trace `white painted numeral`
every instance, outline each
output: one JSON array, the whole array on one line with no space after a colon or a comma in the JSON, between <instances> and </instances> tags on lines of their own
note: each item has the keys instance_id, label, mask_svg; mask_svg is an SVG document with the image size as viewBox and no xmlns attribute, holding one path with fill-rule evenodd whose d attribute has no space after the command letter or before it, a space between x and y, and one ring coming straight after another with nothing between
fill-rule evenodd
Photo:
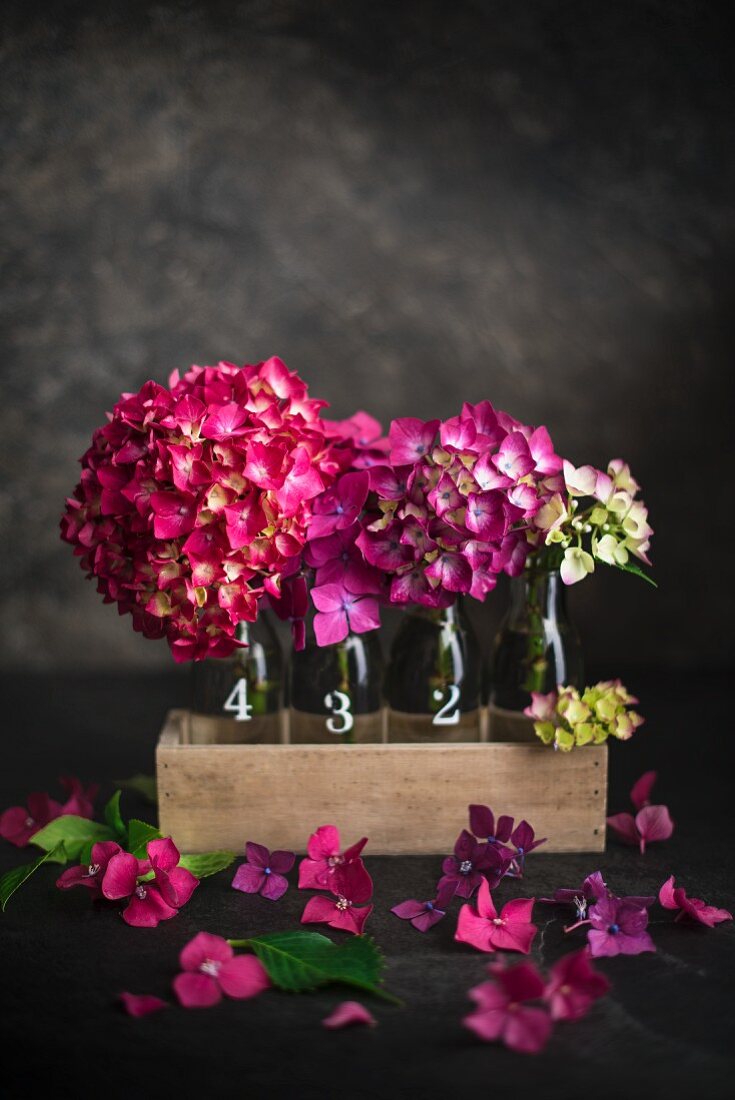
<instances>
[{"instance_id":1,"label":"white painted numeral","mask_svg":"<svg viewBox=\"0 0 735 1100\"><path fill-rule=\"evenodd\" d=\"M325 695L324 705L332 711L332 716L326 720L326 727L329 732L335 734L344 734L350 731L354 725L354 717L351 712L351 701L349 695L339 691L334 691ZM343 724L338 726L335 719L343 719Z\"/></svg>"},{"instance_id":2,"label":"white painted numeral","mask_svg":"<svg viewBox=\"0 0 735 1100\"><path fill-rule=\"evenodd\" d=\"M247 700L247 682L245 678L240 678L235 685L223 706L223 711L233 714L236 721L248 721L252 719L252 707Z\"/></svg>"},{"instance_id":3,"label":"white painted numeral","mask_svg":"<svg viewBox=\"0 0 735 1100\"><path fill-rule=\"evenodd\" d=\"M460 714L458 704L460 696L460 689L455 683L449 686L449 697L446 702L434 716L432 720L432 724L439 725L455 725L459 723L460 719ZM440 702L444 696L444 692L437 688L433 692L434 701Z\"/></svg>"}]
</instances>

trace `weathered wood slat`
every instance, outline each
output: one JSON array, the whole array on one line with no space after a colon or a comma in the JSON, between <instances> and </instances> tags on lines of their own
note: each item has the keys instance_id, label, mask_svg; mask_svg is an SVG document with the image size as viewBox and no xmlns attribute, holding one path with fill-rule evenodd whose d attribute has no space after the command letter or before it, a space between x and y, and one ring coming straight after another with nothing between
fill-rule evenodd
<instances>
[{"instance_id":1,"label":"weathered wood slat","mask_svg":"<svg viewBox=\"0 0 735 1100\"><path fill-rule=\"evenodd\" d=\"M321 824L334 823L341 827L349 841L367 834L373 854L448 853L467 818L467 803L488 803L495 811L527 818L549 841L540 851L604 851L607 779L607 747L586 747L565 755L538 745L497 743L318 745L186 744L187 711L170 711L157 748L160 829L172 837L182 851L195 852L224 847L242 851L246 840L255 840L271 847L303 851L308 834Z\"/></svg>"}]
</instances>

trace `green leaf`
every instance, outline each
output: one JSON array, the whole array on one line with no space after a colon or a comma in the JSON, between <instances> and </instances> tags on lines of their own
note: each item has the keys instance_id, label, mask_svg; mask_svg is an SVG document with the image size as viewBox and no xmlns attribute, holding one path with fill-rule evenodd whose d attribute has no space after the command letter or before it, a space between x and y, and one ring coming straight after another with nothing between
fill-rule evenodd
<instances>
[{"instance_id":1,"label":"green leaf","mask_svg":"<svg viewBox=\"0 0 735 1100\"><path fill-rule=\"evenodd\" d=\"M127 850L140 859L147 858L146 846L151 840L160 838L161 834L156 827L136 819L131 819L128 823Z\"/></svg>"},{"instance_id":2,"label":"green leaf","mask_svg":"<svg viewBox=\"0 0 735 1100\"><path fill-rule=\"evenodd\" d=\"M371 938L364 936L352 936L346 943L338 945L319 933L307 931L288 931L266 934L242 941L229 941L234 946L249 947L261 961L274 984L282 989L297 992L309 991L328 983L346 984L397 1004L402 1003L379 986L384 961L381 953Z\"/></svg>"},{"instance_id":3,"label":"green leaf","mask_svg":"<svg viewBox=\"0 0 735 1100\"><path fill-rule=\"evenodd\" d=\"M218 850L199 854L182 854L180 859L179 866L186 868L199 879L211 876L229 867L237 856L235 852L224 850Z\"/></svg>"},{"instance_id":4,"label":"green leaf","mask_svg":"<svg viewBox=\"0 0 735 1100\"><path fill-rule=\"evenodd\" d=\"M65 860L60 860L52 854L48 858L57 862L76 861L88 845L100 841L115 840L114 831L107 825L74 815L63 815L49 823L31 837L29 842L51 854L62 841L65 853Z\"/></svg>"},{"instance_id":5,"label":"green leaf","mask_svg":"<svg viewBox=\"0 0 735 1100\"><path fill-rule=\"evenodd\" d=\"M152 804L157 804L157 788L156 777L143 774L137 774L127 779L121 780L113 780L114 784L119 787L136 791Z\"/></svg>"},{"instance_id":6,"label":"green leaf","mask_svg":"<svg viewBox=\"0 0 735 1100\"><path fill-rule=\"evenodd\" d=\"M642 568L629 561L624 564L619 564L617 563L611 567L630 573L639 577L655 588L659 587L657 584ZM604 562L603 564L609 565L610 563ZM599 561L602 559L595 559Z\"/></svg>"},{"instance_id":7,"label":"green leaf","mask_svg":"<svg viewBox=\"0 0 735 1100\"><path fill-rule=\"evenodd\" d=\"M17 867L6 873L0 879L0 910L5 911L9 899L20 886L43 864L47 862L66 863L66 858L62 841L49 851L45 851L33 862Z\"/></svg>"},{"instance_id":8,"label":"green leaf","mask_svg":"<svg viewBox=\"0 0 735 1100\"><path fill-rule=\"evenodd\" d=\"M121 790L116 790L104 809L104 816L106 824L120 837L125 836L127 831L120 812L120 806Z\"/></svg>"}]
</instances>

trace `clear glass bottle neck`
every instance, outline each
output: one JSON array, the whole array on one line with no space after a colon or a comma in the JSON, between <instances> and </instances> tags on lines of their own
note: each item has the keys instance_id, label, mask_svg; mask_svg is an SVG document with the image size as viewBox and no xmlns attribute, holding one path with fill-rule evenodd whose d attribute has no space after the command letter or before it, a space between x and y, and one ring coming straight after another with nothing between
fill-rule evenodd
<instances>
[{"instance_id":1,"label":"clear glass bottle neck","mask_svg":"<svg viewBox=\"0 0 735 1100\"><path fill-rule=\"evenodd\" d=\"M565 587L561 579L559 571L555 569L526 569L520 576L512 578L510 590L510 608L509 613L511 620L526 620L530 616L540 616L546 619L566 619Z\"/></svg>"}]
</instances>

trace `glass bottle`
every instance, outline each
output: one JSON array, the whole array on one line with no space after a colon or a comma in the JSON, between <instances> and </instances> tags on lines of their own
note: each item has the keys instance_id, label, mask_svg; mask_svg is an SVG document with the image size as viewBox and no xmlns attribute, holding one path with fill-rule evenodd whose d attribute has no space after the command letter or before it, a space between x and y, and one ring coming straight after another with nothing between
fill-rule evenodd
<instances>
[{"instance_id":1,"label":"glass bottle","mask_svg":"<svg viewBox=\"0 0 735 1100\"><path fill-rule=\"evenodd\" d=\"M462 600L459 596L452 606L442 609L432 609L416 606L408 608L393 643L386 678L386 687L388 740L394 742L480 741L480 693L481 659L478 640L463 607Z\"/></svg>"},{"instance_id":2,"label":"glass bottle","mask_svg":"<svg viewBox=\"0 0 735 1100\"><path fill-rule=\"evenodd\" d=\"M341 642L321 647L316 644L312 625L307 625L306 647L300 651L292 650L289 668L289 739L291 743L378 743L384 741L384 715L382 701L383 660L378 630L360 634L350 634Z\"/></svg>"},{"instance_id":3,"label":"glass bottle","mask_svg":"<svg viewBox=\"0 0 735 1100\"><path fill-rule=\"evenodd\" d=\"M558 570L542 566L530 560L522 575L511 579L509 609L501 623L493 645L489 673L488 741L537 741L532 722L521 712L531 703L531 691L548 693L561 684L583 688L583 663L579 636L567 613L564 585Z\"/></svg>"},{"instance_id":4,"label":"glass bottle","mask_svg":"<svg viewBox=\"0 0 735 1100\"><path fill-rule=\"evenodd\" d=\"M268 611L260 610L256 623L241 622L237 628L236 637L248 647L239 648L227 657L194 662L191 734L192 743L280 743L283 739L283 652Z\"/></svg>"}]
</instances>

